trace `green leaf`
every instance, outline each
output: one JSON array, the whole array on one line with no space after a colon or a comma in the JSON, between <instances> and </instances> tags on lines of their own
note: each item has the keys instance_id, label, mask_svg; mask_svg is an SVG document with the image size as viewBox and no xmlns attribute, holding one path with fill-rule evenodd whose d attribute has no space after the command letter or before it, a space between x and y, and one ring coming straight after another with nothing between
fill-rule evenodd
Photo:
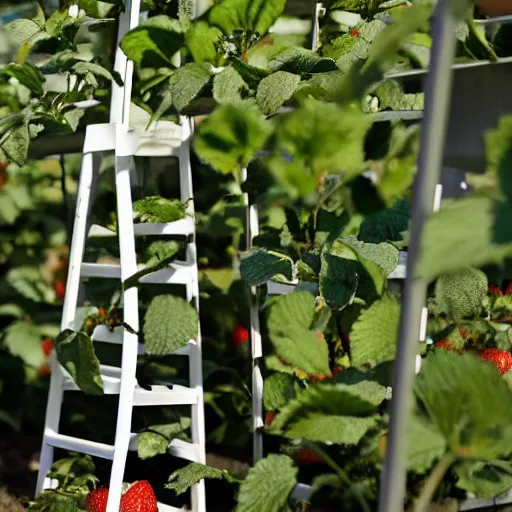
<instances>
[{"instance_id":1,"label":"green leaf","mask_svg":"<svg viewBox=\"0 0 512 512\"><path fill-rule=\"evenodd\" d=\"M146 354L154 356L163 356L171 354L180 348L188 344L190 340L196 340L198 333L198 318L196 310L184 299L170 295L158 295L151 302L146 313L144 321L144 335Z\"/></svg>"},{"instance_id":2,"label":"green leaf","mask_svg":"<svg viewBox=\"0 0 512 512\"><path fill-rule=\"evenodd\" d=\"M196 98L204 87L207 85L211 78L210 67L208 64L189 63L177 69L170 77L169 83L173 104L177 111L180 112L190 104L192 100Z\"/></svg>"},{"instance_id":3,"label":"green leaf","mask_svg":"<svg viewBox=\"0 0 512 512\"><path fill-rule=\"evenodd\" d=\"M193 485L204 479L221 479L226 478L228 472L207 466L199 463L193 462L188 465L176 471L169 476L168 482L165 486L166 489L174 490L177 495L183 494L185 492Z\"/></svg>"},{"instance_id":4,"label":"green leaf","mask_svg":"<svg viewBox=\"0 0 512 512\"><path fill-rule=\"evenodd\" d=\"M19 18L21 19L16 19L5 25L5 29L8 37L12 44L19 46L25 43L28 44L33 44L41 38L48 38L49 34L45 33L44 29L34 20Z\"/></svg>"},{"instance_id":5,"label":"green leaf","mask_svg":"<svg viewBox=\"0 0 512 512\"><path fill-rule=\"evenodd\" d=\"M296 88L300 81L300 76L283 71L279 71L263 79L259 84L256 95L256 99L259 106L264 115L270 115L278 111L285 102L291 98Z\"/></svg>"},{"instance_id":6,"label":"green leaf","mask_svg":"<svg viewBox=\"0 0 512 512\"><path fill-rule=\"evenodd\" d=\"M290 494L297 482L296 480L298 471L291 458L285 455L280 455L272 454L258 461L249 471L245 479L240 486L235 512L281 512L286 509L286 505Z\"/></svg>"},{"instance_id":7,"label":"green leaf","mask_svg":"<svg viewBox=\"0 0 512 512\"><path fill-rule=\"evenodd\" d=\"M133 203L133 216L134 220L143 223L171 223L182 219L186 217L186 209L187 205L176 199L168 199L158 196L149 196Z\"/></svg>"},{"instance_id":8,"label":"green leaf","mask_svg":"<svg viewBox=\"0 0 512 512\"><path fill-rule=\"evenodd\" d=\"M306 439L313 441L333 443L347 445L356 445L370 429L376 426L378 421L379 415L368 417L352 417L331 415L329 416L313 414L307 417L299 419L290 426L286 431L285 436L296 439Z\"/></svg>"},{"instance_id":9,"label":"green leaf","mask_svg":"<svg viewBox=\"0 0 512 512\"><path fill-rule=\"evenodd\" d=\"M161 240L157 240L151 243L145 251L145 256L146 260L145 263L146 267L151 267L156 265L162 261L167 260L177 254L180 248L180 244L175 241Z\"/></svg>"},{"instance_id":10,"label":"green leaf","mask_svg":"<svg viewBox=\"0 0 512 512\"><path fill-rule=\"evenodd\" d=\"M370 125L369 118L360 109L350 108L341 108L334 104L321 102L309 99L302 107L287 115L282 117L276 131L276 141L275 154L289 154L294 164L303 166L303 172L312 173L317 177L326 173L340 173L345 180L355 176L364 170L364 143L365 135Z\"/></svg>"},{"instance_id":11,"label":"green leaf","mask_svg":"<svg viewBox=\"0 0 512 512\"><path fill-rule=\"evenodd\" d=\"M298 383L294 376L287 373L277 372L267 377L264 382L263 402L266 410L277 410L286 405L289 401L295 397L300 388Z\"/></svg>"},{"instance_id":12,"label":"green leaf","mask_svg":"<svg viewBox=\"0 0 512 512\"><path fill-rule=\"evenodd\" d=\"M481 461L467 461L459 463L455 466L454 471L458 478L456 485L459 488L464 490L469 493L473 494L478 498L494 498L508 491L512 486L512 465L508 462L503 461L506 469Z\"/></svg>"},{"instance_id":13,"label":"green leaf","mask_svg":"<svg viewBox=\"0 0 512 512\"><path fill-rule=\"evenodd\" d=\"M143 24L133 29L124 36L121 42L121 48L128 58L133 61L137 68L147 68L172 67L171 60L172 56L179 50L183 40L183 36L181 26L178 20L174 20L164 15L159 15L150 18Z\"/></svg>"},{"instance_id":14,"label":"green leaf","mask_svg":"<svg viewBox=\"0 0 512 512\"><path fill-rule=\"evenodd\" d=\"M269 68L274 72L279 71L292 73L298 75L303 75L309 73L317 73L334 71L338 69L334 60L327 58L323 58L313 51L300 47L288 47L279 52L269 63Z\"/></svg>"},{"instance_id":15,"label":"green leaf","mask_svg":"<svg viewBox=\"0 0 512 512\"><path fill-rule=\"evenodd\" d=\"M351 247L362 257L376 264L388 275L394 271L399 261L399 252L397 248L391 244L385 242L377 244L367 243L358 240L352 237L343 238L343 242Z\"/></svg>"},{"instance_id":16,"label":"green leaf","mask_svg":"<svg viewBox=\"0 0 512 512\"><path fill-rule=\"evenodd\" d=\"M289 281L293 280L293 261L289 256L272 251L268 251L264 249L259 249L244 257L240 262L240 269L241 275L248 285L253 286L258 286L264 284L270 279L279 274L284 275Z\"/></svg>"},{"instance_id":17,"label":"green leaf","mask_svg":"<svg viewBox=\"0 0 512 512\"><path fill-rule=\"evenodd\" d=\"M98 64L90 62L81 61L75 64L71 67L72 72L80 76L86 76L90 74L101 77L109 81L113 81L113 76L110 71Z\"/></svg>"},{"instance_id":18,"label":"green leaf","mask_svg":"<svg viewBox=\"0 0 512 512\"><path fill-rule=\"evenodd\" d=\"M497 244L492 242L495 209L496 203L489 198L477 196L457 200L447 201L439 212L435 213L427 220L422 238L422 249L417 274L425 279L432 280L442 274L456 271L465 267L479 267L490 264L499 264L512 254L512 243L504 244Z\"/></svg>"},{"instance_id":19,"label":"green leaf","mask_svg":"<svg viewBox=\"0 0 512 512\"><path fill-rule=\"evenodd\" d=\"M409 421L407 438L408 442L407 453L407 459L408 469L419 474L424 474L431 468L435 461L443 456L446 451L446 442L443 436L432 423L418 415L414 415Z\"/></svg>"},{"instance_id":20,"label":"green leaf","mask_svg":"<svg viewBox=\"0 0 512 512\"><path fill-rule=\"evenodd\" d=\"M80 8L84 10L89 16L99 19L106 18L116 5L115 1L111 2L106 2L98 0L79 0L78 4Z\"/></svg>"},{"instance_id":21,"label":"green leaf","mask_svg":"<svg viewBox=\"0 0 512 512\"><path fill-rule=\"evenodd\" d=\"M10 159L20 166L23 165L27 158L30 139L28 124L25 122L14 128L3 142L1 148Z\"/></svg>"},{"instance_id":22,"label":"green leaf","mask_svg":"<svg viewBox=\"0 0 512 512\"><path fill-rule=\"evenodd\" d=\"M55 347L58 361L67 371L71 376L77 385L84 393L92 395L103 395L103 381L100 372L100 366L94 350L94 346L90 337L83 332L77 332L67 329L59 334L55 340Z\"/></svg>"},{"instance_id":23,"label":"green leaf","mask_svg":"<svg viewBox=\"0 0 512 512\"><path fill-rule=\"evenodd\" d=\"M326 375L330 374L328 349L326 341L321 333L315 333L310 330L314 320L315 304L315 299L313 295L305 292L294 292L277 298L270 308L268 319L268 327L269 337L275 349L277 354L293 366L302 370L307 373L321 374Z\"/></svg>"},{"instance_id":24,"label":"green leaf","mask_svg":"<svg viewBox=\"0 0 512 512\"><path fill-rule=\"evenodd\" d=\"M76 131L78 127L80 120L83 116L84 114L84 110L82 109L76 108L66 111L63 115L68 124L73 131Z\"/></svg>"},{"instance_id":25,"label":"green leaf","mask_svg":"<svg viewBox=\"0 0 512 512\"><path fill-rule=\"evenodd\" d=\"M247 166L257 152L261 149L271 132L271 127L256 110L239 105L224 105L218 108L199 125L194 142L195 151L201 160L223 174L227 174L239 171Z\"/></svg>"},{"instance_id":26,"label":"green leaf","mask_svg":"<svg viewBox=\"0 0 512 512\"><path fill-rule=\"evenodd\" d=\"M379 300L373 303L369 309L363 311L353 326L350 334L351 346L350 344L352 365L359 366L369 363L375 365L385 361L391 360L395 357L397 335L400 316L400 306L397 300L391 294L386 294ZM418 340L410 340L411 344Z\"/></svg>"},{"instance_id":27,"label":"green leaf","mask_svg":"<svg viewBox=\"0 0 512 512\"><path fill-rule=\"evenodd\" d=\"M483 301L487 297L488 289L488 283L487 276L480 270L471 268L467 268L448 274L444 274L437 279L435 289L436 301L442 312L446 313L449 317L457 321L467 318L473 318L480 315L483 305Z\"/></svg>"},{"instance_id":28,"label":"green leaf","mask_svg":"<svg viewBox=\"0 0 512 512\"><path fill-rule=\"evenodd\" d=\"M231 58L231 63L234 68L240 75L245 82L252 88L257 88L259 82L270 74L268 70L257 67L249 64L243 60L237 57Z\"/></svg>"},{"instance_id":29,"label":"green leaf","mask_svg":"<svg viewBox=\"0 0 512 512\"><path fill-rule=\"evenodd\" d=\"M43 94L43 84L46 80L45 77L36 67L29 64L20 64L12 63L0 68L0 75L5 75L16 78L23 86L27 87L30 91L39 96Z\"/></svg>"},{"instance_id":30,"label":"green leaf","mask_svg":"<svg viewBox=\"0 0 512 512\"><path fill-rule=\"evenodd\" d=\"M512 392L493 364L481 361L471 353L461 355L446 351L438 351L428 355L423 363L421 372L416 378L415 393L420 405L430 420L444 437L452 453L474 458L494 459L509 454L512 437Z\"/></svg>"},{"instance_id":31,"label":"green leaf","mask_svg":"<svg viewBox=\"0 0 512 512\"><path fill-rule=\"evenodd\" d=\"M267 430L271 433L293 438L306 438L310 440L343 444L357 444L364 434L377 423L377 408L384 400L386 396L386 389L375 382L363 381L352 385L342 384L320 384L311 386L303 390L283 407Z\"/></svg>"},{"instance_id":32,"label":"green leaf","mask_svg":"<svg viewBox=\"0 0 512 512\"><path fill-rule=\"evenodd\" d=\"M216 45L222 35L222 31L216 27L210 25L204 21L197 21L192 24L190 28L186 33L185 38L185 42L193 58L196 63L208 63L216 65L219 58L219 53Z\"/></svg>"},{"instance_id":33,"label":"green leaf","mask_svg":"<svg viewBox=\"0 0 512 512\"><path fill-rule=\"evenodd\" d=\"M386 285L386 274L378 264L363 256L359 250L365 246L356 240L350 239L340 239L325 244L322 254L322 264L320 274L320 292L330 307L335 308L342 308L351 302L356 295L368 302L372 302L382 295ZM372 249L367 247L366 250L368 254ZM376 251L371 255L376 256Z\"/></svg>"},{"instance_id":34,"label":"green leaf","mask_svg":"<svg viewBox=\"0 0 512 512\"><path fill-rule=\"evenodd\" d=\"M360 227L358 238L362 241L377 244L387 241L392 241L397 242L402 240L402 233L408 229L410 214L410 205L407 200L399 199L392 208L384 210L372 216L366 216Z\"/></svg>"},{"instance_id":35,"label":"green leaf","mask_svg":"<svg viewBox=\"0 0 512 512\"><path fill-rule=\"evenodd\" d=\"M41 335L37 326L20 321L11 324L4 332L3 343L10 353L21 358L25 364L33 368L38 369L46 363L46 358L41 346Z\"/></svg>"},{"instance_id":36,"label":"green leaf","mask_svg":"<svg viewBox=\"0 0 512 512\"><path fill-rule=\"evenodd\" d=\"M243 29L255 32L262 36L266 34L269 29L274 23L282 12L286 2L285 0L224 0L215 4L213 8L209 11L209 23L220 28L227 35L232 33L237 29Z\"/></svg>"},{"instance_id":37,"label":"green leaf","mask_svg":"<svg viewBox=\"0 0 512 512\"><path fill-rule=\"evenodd\" d=\"M215 77L213 81L213 98L220 104L227 104L242 101L249 91L248 85L233 66L228 66L218 74Z\"/></svg>"},{"instance_id":38,"label":"green leaf","mask_svg":"<svg viewBox=\"0 0 512 512\"><path fill-rule=\"evenodd\" d=\"M24 297L37 303L46 302L53 302L55 298L55 293L50 287L43 277L40 270L38 268L31 266L22 266L10 269L6 278L8 284L20 294Z\"/></svg>"},{"instance_id":39,"label":"green leaf","mask_svg":"<svg viewBox=\"0 0 512 512\"><path fill-rule=\"evenodd\" d=\"M137 450L139 458L145 460L160 455L166 454L170 443L173 439L178 438L185 440L188 438L184 433L191 425L190 419L183 417L181 422L163 425L154 425L142 432L137 437Z\"/></svg>"}]
</instances>

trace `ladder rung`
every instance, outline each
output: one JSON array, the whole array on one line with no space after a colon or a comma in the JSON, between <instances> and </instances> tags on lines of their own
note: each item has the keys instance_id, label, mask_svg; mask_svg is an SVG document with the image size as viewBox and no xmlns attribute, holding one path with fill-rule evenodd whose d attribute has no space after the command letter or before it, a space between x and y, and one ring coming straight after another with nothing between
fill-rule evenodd
<instances>
[{"instance_id":1,"label":"ladder rung","mask_svg":"<svg viewBox=\"0 0 512 512\"><path fill-rule=\"evenodd\" d=\"M192 389L185 386L173 385L171 389L166 386L153 385L150 390L139 387L135 389L134 400L134 406L152 406L175 405L196 405L198 400L198 395L195 389Z\"/></svg>"},{"instance_id":2,"label":"ladder rung","mask_svg":"<svg viewBox=\"0 0 512 512\"><path fill-rule=\"evenodd\" d=\"M123 333L124 331L122 327L115 328L113 332L105 325L98 325L95 329L92 335L92 339L96 342L116 344L123 344ZM196 346L195 342L192 341L185 346L177 350L170 355L190 356ZM142 344L138 344L138 355L145 355L145 346Z\"/></svg>"},{"instance_id":3,"label":"ladder rung","mask_svg":"<svg viewBox=\"0 0 512 512\"><path fill-rule=\"evenodd\" d=\"M193 462L199 462L198 452L197 447L195 444L178 439L171 440L169 447L169 452L172 456Z\"/></svg>"},{"instance_id":4,"label":"ladder rung","mask_svg":"<svg viewBox=\"0 0 512 512\"><path fill-rule=\"evenodd\" d=\"M174 262L166 268L143 277L140 282L144 283L161 284L187 284L193 281L195 267L191 264L183 262ZM116 265L92 263L82 263L81 268L81 273L82 277L108 278L121 278L121 269L120 265Z\"/></svg>"},{"instance_id":5,"label":"ladder rung","mask_svg":"<svg viewBox=\"0 0 512 512\"><path fill-rule=\"evenodd\" d=\"M159 512L185 512L189 510L185 508L179 508L158 502L157 504Z\"/></svg>"},{"instance_id":6,"label":"ladder rung","mask_svg":"<svg viewBox=\"0 0 512 512\"><path fill-rule=\"evenodd\" d=\"M267 292L269 296L278 295L282 295L290 293L295 290L296 285L292 285L280 283L273 281L267 281Z\"/></svg>"},{"instance_id":7,"label":"ladder rung","mask_svg":"<svg viewBox=\"0 0 512 512\"><path fill-rule=\"evenodd\" d=\"M312 490L312 486L306 484L298 483L295 487L292 492L291 497L296 500L303 500L308 501L311 496Z\"/></svg>"},{"instance_id":8,"label":"ladder rung","mask_svg":"<svg viewBox=\"0 0 512 512\"><path fill-rule=\"evenodd\" d=\"M112 460L114 455L114 446L72 437L57 433L50 429L46 429L44 438L44 442L52 447L81 453L96 457Z\"/></svg>"},{"instance_id":9,"label":"ladder rung","mask_svg":"<svg viewBox=\"0 0 512 512\"><path fill-rule=\"evenodd\" d=\"M175 235L179 235L188 236L193 234L195 230L195 223L193 217L187 217L171 223L144 223L134 224L134 232L135 236L152 236ZM116 232L102 226L96 225L92 225L89 231L89 238L113 237L118 235Z\"/></svg>"},{"instance_id":10,"label":"ladder rung","mask_svg":"<svg viewBox=\"0 0 512 512\"><path fill-rule=\"evenodd\" d=\"M150 386L149 390L136 385L134 392L134 397L133 406L139 406L183 405L193 405L197 403L198 399L198 395L195 389L180 385L175 384L170 387L159 385ZM121 369L113 366L101 365L100 370L104 386L104 393L108 395L120 394L121 373ZM74 381L70 377L66 375L64 379L63 387L65 391L79 391L80 389Z\"/></svg>"},{"instance_id":11,"label":"ladder rung","mask_svg":"<svg viewBox=\"0 0 512 512\"><path fill-rule=\"evenodd\" d=\"M198 452L197 445L180 439L174 439L169 443L168 452L173 456L185 460L193 462L199 462ZM133 432L130 437L130 441L129 448L132 451L137 451L138 435Z\"/></svg>"}]
</instances>

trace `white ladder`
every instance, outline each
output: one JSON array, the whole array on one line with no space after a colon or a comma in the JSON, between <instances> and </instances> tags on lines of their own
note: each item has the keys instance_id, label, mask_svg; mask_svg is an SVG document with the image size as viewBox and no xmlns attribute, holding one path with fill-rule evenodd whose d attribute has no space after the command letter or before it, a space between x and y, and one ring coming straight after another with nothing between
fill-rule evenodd
<instances>
[{"instance_id":1,"label":"white ladder","mask_svg":"<svg viewBox=\"0 0 512 512\"><path fill-rule=\"evenodd\" d=\"M141 279L141 283L156 283L179 284L185 286L187 302L194 301L197 310L199 306L199 294L192 180L190 160L190 139L192 132L192 120L181 118L181 127L166 122L163 130L158 124L146 132L143 126L133 129L129 124L133 70L133 63L127 59L118 46L114 68L124 79L124 88L113 84L110 124L88 125L84 144L68 276L60 330L79 328L75 323L81 279L89 277L116 279L122 283L137 272L135 236L187 235L186 259ZM124 318L134 332L124 329L111 332L103 326L97 327L93 334L93 341L122 344L122 359L121 368L100 365L105 394L120 394L114 446L71 437L58 433L64 392L79 389L52 354L52 372L36 494L52 485L47 476L53 462L55 447L112 460L107 512L118 512L128 450L136 449L137 435L131 432L133 406L191 405L191 443L175 439L169 445L169 454L187 460L205 463L205 433L202 379L201 336L199 328L197 339L175 353L189 358L189 387L173 385L171 389L165 386L152 386L150 391L139 386L136 377L137 356L145 351L136 334L139 329L138 288L132 287L123 293ZM174 156L179 158L180 192L182 201L189 201L186 218L170 224L133 224L130 175L135 171L135 155L140 156ZM83 258L89 227L89 217L93 203L101 153L105 151L115 151L115 182L117 199L120 265L111 265L84 263ZM125 33L138 25L140 14L140 0L126 1L126 10L120 18L118 44ZM192 487L191 494L192 511L199 512L206 511L204 480ZM160 512L181 510L164 504L159 504ZM151 148L151 141L158 136L158 152Z\"/></svg>"}]
</instances>

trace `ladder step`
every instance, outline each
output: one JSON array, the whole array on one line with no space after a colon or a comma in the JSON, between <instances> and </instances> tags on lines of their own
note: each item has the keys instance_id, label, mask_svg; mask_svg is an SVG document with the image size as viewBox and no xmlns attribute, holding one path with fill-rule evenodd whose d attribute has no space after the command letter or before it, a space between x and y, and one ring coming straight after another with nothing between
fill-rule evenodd
<instances>
[{"instance_id":1,"label":"ladder step","mask_svg":"<svg viewBox=\"0 0 512 512\"><path fill-rule=\"evenodd\" d=\"M149 284L180 284L184 285L193 281L195 274L195 266L185 262L178 262L173 263L166 268L143 277L139 282ZM116 265L92 263L82 263L81 268L81 273L82 277L106 278L114 278L121 279L121 269L120 265Z\"/></svg>"},{"instance_id":2,"label":"ladder step","mask_svg":"<svg viewBox=\"0 0 512 512\"><path fill-rule=\"evenodd\" d=\"M198 401L198 394L196 390L185 386L173 385L171 390L167 386L153 385L150 390L139 387L135 389L134 400L134 406L152 406L175 405L195 405Z\"/></svg>"},{"instance_id":3,"label":"ladder step","mask_svg":"<svg viewBox=\"0 0 512 512\"><path fill-rule=\"evenodd\" d=\"M124 328L120 327L115 328L113 332L105 325L98 325L95 329L92 335L92 339L96 342L116 344L123 344L123 336ZM190 343L174 352L172 355L189 356L193 353L192 352L197 346L195 342L191 341ZM145 347L143 344L139 344L138 349L138 355L143 355L145 352Z\"/></svg>"},{"instance_id":4,"label":"ladder step","mask_svg":"<svg viewBox=\"0 0 512 512\"><path fill-rule=\"evenodd\" d=\"M105 459L112 460L114 455L114 446L105 444L72 437L54 432L53 430L47 428L44 437L44 442L52 447L81 453Z\"/></svg>"},{"instance_id":5,"label":"ladder step","mask_svg":"<svg viewBox=\"0 0 512 512\"><path fill-rule=\"evenodd\" d=\"M133 406L152 406L175 405L195 405L198 401L198 394L195 389L176 384L171 387L160 385L152 385L148 390L137 385L134 392ZM104 385L104 393L107 395L115 395L120 393L121 375L121 368L101 364L100 369ZM64 377L63 389L66 391L80 391L80 389L72 379L67 374Z\"/></svg>"},{"instance_id":6,"label":"ladder step","mask_svg":"<svg viewBox=\"0 0 512 512\"><path fill-rule=\"evenodd\" d=\"M193 462L199 462L198 452L198 448L196 444L181 440L182 439L173 439L169 444L168 449L168 453L175 457ZM129 450L133 451L137 451L138 435L132 432L130 439Z\"/></svg>"},{"instance_id":7,"label":"ladder step","mask_svg":"<svg viewBox=\"0 0 512 512\"><path fill-rule=\"evenodd\" d=\"M190 217L187 217L171 223L144 223L134 224L134 232L135 236L152 236L175 235L189 236L193 234L195 230L195 225L194 218ZM116 232L102 226L96 225L92 225L89 231L89 238L112 237L117 236Z\"/></svg>"}]
</instances>

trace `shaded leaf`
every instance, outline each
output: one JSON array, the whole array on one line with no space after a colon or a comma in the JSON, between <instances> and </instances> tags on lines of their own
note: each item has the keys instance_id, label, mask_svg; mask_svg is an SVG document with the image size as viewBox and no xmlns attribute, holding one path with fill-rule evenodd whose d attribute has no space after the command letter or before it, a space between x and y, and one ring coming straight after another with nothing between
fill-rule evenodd
<instances>
[{"instance_id":1,"label":"shaded leaf","mask_svg":"<svg viewBox=\"0 0 512 512\"><path fill-rule=\"evenodd\" d=\"M268 251L263 249L258 249L244 257L240 262L240 268L241 276L248 285L252 286L256 286L264 284L270 279L279 274L284 275L289 281L293 280L293 261L289 256L272 251Z\"/></svg>"},{"instance_id":2,"label":"shaded leaf","mask_svg":"<svg viewBox=\"0 0 512 512\"><path fill-rule=\"evenodd\" d=\"M296 75L282 71L278 71L263 79L259 84L256 95L256 100L263 114L270 115L276 112L286 101L290 99L300 81L300 77Z\"/></svg>"}]
</instances>

